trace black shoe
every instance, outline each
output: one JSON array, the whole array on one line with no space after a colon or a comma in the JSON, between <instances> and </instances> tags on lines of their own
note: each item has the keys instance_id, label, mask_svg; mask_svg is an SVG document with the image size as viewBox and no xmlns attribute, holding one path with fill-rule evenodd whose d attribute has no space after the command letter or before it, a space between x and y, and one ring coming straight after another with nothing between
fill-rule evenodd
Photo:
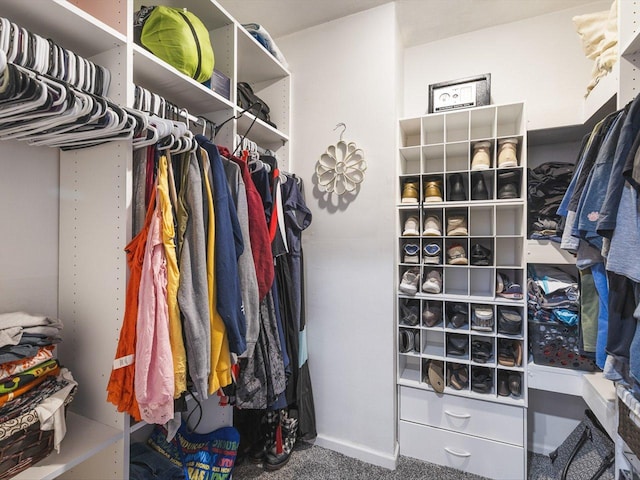
<instances>
[{"instance_id":1,"label":"black shoe","mask_svg":"<svg viewBox=\"0 0 640 480\"><path fill-rule=\"evenodd\" d=\"M457 173L449 176L448 201L464 201L467 199L463 180L462 175Z\"/></svg>"},{"instance_id":2,"label":"black shoe","mask_svg":"<svg viewBox=\"0 0 640 480\"><path fill-rule=\"evenodd\" d=\"M471 386L472 390L478 393L490 393L493 387L493 383L492 370L488 368L484 367L476 367L472 369L472 373Z\"/></svg>"},{"instance_id":3,"label":"black shoe","mask_svg":"<svg viewBox=\"0 0 640 480\"><path fill-rule=\"evenodd\" d=\"M506 372L499 372L498 379L498 395L501 396L509 396L510 394L508 375L508 373Z\"/></svg>"},{"instance_id":4,"label":"black shoe","mask_svg":"<svg viewBox=\"0 0 640 480\"><path fill-rule=\"evenodd\" d=\"M478 339L473 339L471 345L471 357L474 362L481 363L487 363L492 359L493 355L493 345L490 340Z\"/></svg>"},{"instance_id":5,"label":"black shoe","mask_svg":"<svg viewBox=\"0 0 640 480\"><path fill-rule=\"evenodd\" d=\"M448 335L447 344L447 355L463 356L467 354L468 348L468 335L460 335L452 334Z\"/></svg>"},{"instance_id":6,"label":"black shoe","mask_svg":"<svg viewBox=\"0 0 640 480\"><path fill-rule=\"evenodd\" d=\"M507 171L498 173L498 192L497 199L512 199L519 198L519 190L518 186L520 178L519 172L515 171Z\"/></svg>"},{"instance_id":7,"label":"black shoe","mask_svg":"<svg viewBox=\"0 0 640 480\"><path fill-rule=\"evenodd\" d=\"M515 396L521 396L521 377L519 373L511 373L508 378L509 389L511 393Z\"/></svg>"},{"instance_id":8,"label":"black shoe","mask_svg":"<svg viewBox=\"0 0 640 480\"><path fill-rule=\"evenodd\" d=\"M447 316L452 327L456 328L460 328L467 324L468 324L468 308L467 304L461 303L449 303L447 310Z\"/></svg>"},{"instance_id":9,"label":"black shoe","mask_svg":"<svg viewBox=\"0 0 640 480\"><path fill-rule=\"evenodd\" d=\"M483 173L473 173L471 179L472 177L472 183L471 200L489 200L489 193L487 189Z\"/></svg>"},{"instance_id":10,"label":"black shoe","mask_svg":"<svg viewBox=\"0 0 640 480\"><path fill-rule=\"evenodd\" d=\"M492 264L491 250L485 247L480 244L474 244L471 249L470 254L470 261L471 265L478 266L487 266Z\"/></svg>"},{"instance_id":11,"label":"black shoe","mask_svg":"<svg viewBox=\"0 0 640 480\"><path fill-rule=\"evenodd\" d=\"M518 335L521 333L522 325L522 316L517 310L506 308L498 308L498 333L513 335Z\"/></svg>"}]
</instances>

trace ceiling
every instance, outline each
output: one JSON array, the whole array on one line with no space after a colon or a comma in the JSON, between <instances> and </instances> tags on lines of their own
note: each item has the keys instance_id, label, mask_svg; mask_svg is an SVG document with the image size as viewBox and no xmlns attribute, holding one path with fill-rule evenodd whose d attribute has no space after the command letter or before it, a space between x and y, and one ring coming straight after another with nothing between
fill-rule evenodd
<instances>
[{"instance_id":1,"label":"ceiling","mask_svg":"<svg viewBox=\"0 0 640 480\"><path fill-rule=\"evenodd\" d=\"M396 0L397 5L398 21L405 46L409 47L477 30L594 2L594 0ZM274 39L298 31L387 3L392 0L220 0L221 4L236 18L242 23L254 22L263 25Z\"/></svg>"}]
</instances>

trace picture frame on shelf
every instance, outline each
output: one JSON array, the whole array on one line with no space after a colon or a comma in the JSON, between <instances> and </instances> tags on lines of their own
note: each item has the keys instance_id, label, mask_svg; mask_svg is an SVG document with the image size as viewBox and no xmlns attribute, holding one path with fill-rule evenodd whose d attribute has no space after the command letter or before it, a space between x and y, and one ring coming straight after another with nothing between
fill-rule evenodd
<instances>
[{"instance_id":1,"label":"picture frame on shelf","mask_svg":"<svg viewBox=\"0 0 640 480\"><path fill-rule=\"evenodd\" d=\"M490 105L490 99L491 73L487 73L481 75L432 84L429 85L429 96L428 113L435 113L460 109L470 108L479 106Z\"/></svg>"}]
</instances>

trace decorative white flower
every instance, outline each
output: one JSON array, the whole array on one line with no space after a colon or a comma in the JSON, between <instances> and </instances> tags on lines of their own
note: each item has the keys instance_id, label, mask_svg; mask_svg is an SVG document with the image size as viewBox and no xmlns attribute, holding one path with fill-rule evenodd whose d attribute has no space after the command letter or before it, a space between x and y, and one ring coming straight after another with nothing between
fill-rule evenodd
<instances>
[{"instance_id":1,"label":"decorative white flower","mask_svg":"<svg viewBox=\"0 0 640 480\"><path fill-rule=\"evenodd\" d=\"M329 146L326 152L322 154L316 165L316 173L318 180L318 186L323 191L340 195L345 193L354 191L357 187L364 179L364 173L367 167L364 157L364 151L356 147L354 142L347 143L341 140L335 145Z\"/></svg>"}]
</instances>

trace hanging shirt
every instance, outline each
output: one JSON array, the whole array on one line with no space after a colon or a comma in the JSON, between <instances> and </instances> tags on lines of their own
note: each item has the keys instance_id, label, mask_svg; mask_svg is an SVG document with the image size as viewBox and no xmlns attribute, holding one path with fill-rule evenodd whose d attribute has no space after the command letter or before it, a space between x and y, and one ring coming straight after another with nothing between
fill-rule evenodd
<instances>
[{"instance_id":1,"label":"hanging shirt","mask_svg":"<svg viewBox=\"0 0 640 480\"><path fill-rule=\"evenodd\" d=\"M186 389L186 379L187 367L181 320L177 297L179 282L179 272L177 263L176 248L174 242L175 232L173 211L170 199L168 175L168 164L167 157L163 155L159 160L157 195L158 202L161 213L161 236L166 260L167 282L167 301L169 325L169 337L171 348L174 372L174 381L175 387L174 398L178 398Z\"/></svg>"},{"instance_id":2,"label":"hanging shirt","mask_svg":"<svg viewBox=\"0 0 640 480\"><path fill-rule=\"evenodd\" d=\"M181 186L178 198L178 228L183 236L179 257L180 275L180 284L178 290L178 300L183 319L189 374L196 390L204 400L208 397L208 386L211 352L211 331L206 263L206 241L203 217L202 179L195 154L190 154L183 157Z\"/></svg>"},{"instance_id":3,"label":"hanging shirt","mask_svg":"<svg viewBox=\"0 0 640 480\"><path fill-rule=\"evenodd\" d=\"M173 398L175 390L174 375L171 347L169 340L169 325L167 301L167 278L166 261L161 235L161 219L159 207L156 206L149 228L140 284L137 329L135 373L135 390L142 419L148 423L164 424L175 416Z\"/></svg>"},{"instance_id":4,"label":"hanging shirt","mask_svg":"<svg viewBox=\"0 0 640 480\"><path fill-rule=\"evenodd\" d=\"M242 299L238 274L237 262L244 248L242 237L234 205L229 196L229 190L217 146L200 134L195 138L208 155L212 174L212 187L214 200L215 220L215 275L218 280L216 284L217 309L226 327L230 351L239 355L246 351L246 322L242 308Z\"/></svg>"},{"instance_id":5,"label":"hanging shirt","mask_svg":"<svg viewBox=\"0 0 640 480\"><path fill-rule=\"evenodd\" d=\"M216 392L219 388L229 385L231 381L231 361L225 325L217 310L217 298L215 268L215 245L216 241L215 216L212 191L209 176L210 166L207 151L198 151L203 181L204 197L204 210L209 220L207 224L206 259L207 278L211 336L211 347L210 370L208 382L209 394Z\"/></svg>"}]
</instances>

